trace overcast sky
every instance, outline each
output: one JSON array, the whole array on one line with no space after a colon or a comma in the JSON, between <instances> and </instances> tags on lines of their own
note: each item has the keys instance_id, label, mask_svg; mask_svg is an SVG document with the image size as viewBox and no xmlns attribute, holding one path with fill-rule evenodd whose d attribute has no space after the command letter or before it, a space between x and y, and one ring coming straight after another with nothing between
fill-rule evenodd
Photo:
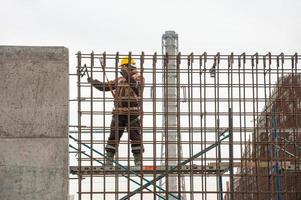
<instances>
[{"instance_id":1,"label":"overcast sky","mask_svg":"<svg viewBox=\"0 0 301 200\"><path fill-rule=\"evenodd\" d=\"M1 0L0 13L1 30L0 45L56 45L69 47L70 55L80 50L85 52L96 51L106 51L112 53L117 51L125 53L129 51L152 53L156 51L160 52L161 36L165 30L174 30L179 34L180 50L185 53L195 52L196 54L205 51L212 53L221 52L228 53L232 51L237 53L248 52L253 53L257 51L261 53L271 52L277 54L282 51L286 53L301 52L301 0L295 0L215 0L206 1L200 0L117 0L89 0L85 1L71 0Z\"/></svg>"}]
</instances>

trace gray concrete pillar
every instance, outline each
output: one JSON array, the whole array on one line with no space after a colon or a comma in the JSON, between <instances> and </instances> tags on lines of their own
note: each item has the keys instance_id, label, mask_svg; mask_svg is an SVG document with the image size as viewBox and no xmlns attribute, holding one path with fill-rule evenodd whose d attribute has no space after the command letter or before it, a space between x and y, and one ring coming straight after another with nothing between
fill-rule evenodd
<instances>
[{"instance_id":1,"label":"gray concrete pillar","mask_svg":"<svg viewBox=\"0 0 301 200\"><path fill-rule=\"evenodd\" d=\"M68 49L63 47L42 47L0 46L0 200L68 200L68 80Z\"/></svg>"}]
</instances>

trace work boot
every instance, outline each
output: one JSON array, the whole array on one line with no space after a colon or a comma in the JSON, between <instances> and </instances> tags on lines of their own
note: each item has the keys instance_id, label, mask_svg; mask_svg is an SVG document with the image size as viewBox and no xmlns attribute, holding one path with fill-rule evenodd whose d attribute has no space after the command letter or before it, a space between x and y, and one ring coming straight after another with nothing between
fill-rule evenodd
<instances>
[{"instance_id":1,"label":"work boot","mask_svg":"<svg viewBox=\"0 0 301 200\"><path fill-rule=\"evenodd\" d=\"M113 165L114 153L111 152L107 152L106 155L104 166L105 167L113 167Z\"/></svg>"},{"instance_id":2,"label":"work boot","mask_svg":"<svg viewBox=\"0 0 301 200\"><path fill-rule=\"evenodd\" d=\"M134 160L135 166L140 167L141 167L142 164L141 159L141 154L139 153L135 154L137 153L133 154L134 158Z\"/></svg>"}]
</instances>

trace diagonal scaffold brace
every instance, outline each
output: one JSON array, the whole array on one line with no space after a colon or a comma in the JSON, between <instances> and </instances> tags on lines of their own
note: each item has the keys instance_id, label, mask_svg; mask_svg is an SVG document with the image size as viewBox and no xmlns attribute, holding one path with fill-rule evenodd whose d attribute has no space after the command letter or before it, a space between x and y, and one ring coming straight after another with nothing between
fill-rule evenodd
<instances>
[{"instance_id":1,"label":"diagonal scaffold brace","mask_svg":"<svg viewBox=\"0 0 301 200\"><path fill-rule=\"evenodd\" d=\"M134 183L138 185L142 185L141 184L128 176L127 176L123 174L121 175L124 176L126 178L127 178ZM79 151L77 148L69 144L69 147L74 150L77 151ZM101 164L105 164L99 160L95 158L93 158L93 160ZM89 158L91 158L91 156L84 152L81 153ZM166 200L165 197L161 196L158 194L156 194L156 195L164 200ZM149 190L147 191L153 192L153 191L147 188L146 190Z\"/></svg>"},{"instance_id":2,"label":"diagonal scaffold brace","mask_svg":"<svg viewBox=\"0 0 301 200\"><path fill-rule=\"evenodd\" d=\"M227 129L223 132L222 132L221 136L223 136L219 141L209 146L203 150L197 153L188 159L182 162L178 165L173 167L169 170L167 172L163 173L156 178L152 180L140 187L135 190L129 194L121 198L120 200L126 200L143 190L150 186L155 184L158 181L169 174L170 173L175 171L180 167L185 165L195 159L206 153L212 149L216 147L224 140L228 138L229 138L230 134L225 135L225 133L229 131L229 129Z\"/></svg>"},{"instance_id":3,"label":"diagonal scaffold brace","mask_svg":"<svg viewBox=\"0 0 301 200\"><path fill-rule=\"evenodd\" d=\"M96 153L104 157L105 158L106 156L93 148L92 148L88 145L84 143L81 143L81 145L82 145ZM135 175L140 178L141 178L148 183L150 183L151 182L147 179L143 177L142 177L137 173L133 171L129 170L129 172L133 173ZM123 169L128 170L128 168L118 163L117 161L113 160L114 163L118 166ZM139 185L139 186L142 185L138 182L130 178L129 176L123 175L124 177L129 179L131 181ZM155 184L150 184L153 185L164 192L165 192L165 190L159 186ZM164 200L166 200L167 199L163 196L159 194L155 193L157 196ZM77 142L80 142L77 139L70 135L68 137ZM169 193L169 197L170 196L174 198L179 199L178 197L171 193ZM80 152L83 154L89 157L90 157L89 155L83 152ZM100 164L104 164L101 162L94 158L94 160L100 163ZM153 193L155 192L147 188L148 192L149 191ZM76 148L72 146L71 148L75 149Z\"/></svg>"}]
</instances>

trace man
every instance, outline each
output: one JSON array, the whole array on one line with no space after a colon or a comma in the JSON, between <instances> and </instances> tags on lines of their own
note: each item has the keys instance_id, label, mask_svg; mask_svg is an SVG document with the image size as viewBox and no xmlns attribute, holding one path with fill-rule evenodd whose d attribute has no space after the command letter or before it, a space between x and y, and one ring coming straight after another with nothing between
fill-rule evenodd
<instances>
[{"instance_id":1,"label":"man","mask_svg":"<svg viewBox=\"0 0 301 200\"><path fill-rule=\"evenodd\" d=\"M121 65L119 66L121 70L120 74L122 75L115 80L109 81L104 83L97 80L93 80L90 78L88 78L88 82L92 84L96 88L101 91L111 91L114 98L114 106L112 119L110 127L111 131L105 148L106 152L106 159L105 166L113 167L112 161L117 150L120 139L125 129L126 129L130 136L131 144L131 149L134 157L134 161L136 166L141 166L141 157L144 150L140 133L141 123L140 119L142 114L141 106L142 104L141 99L143 91L144 82L144 78L138 72L135 66L136 63L134 59L129 59L128 57L124 57L121 61Z\"/></svg>"}]
</instances>

